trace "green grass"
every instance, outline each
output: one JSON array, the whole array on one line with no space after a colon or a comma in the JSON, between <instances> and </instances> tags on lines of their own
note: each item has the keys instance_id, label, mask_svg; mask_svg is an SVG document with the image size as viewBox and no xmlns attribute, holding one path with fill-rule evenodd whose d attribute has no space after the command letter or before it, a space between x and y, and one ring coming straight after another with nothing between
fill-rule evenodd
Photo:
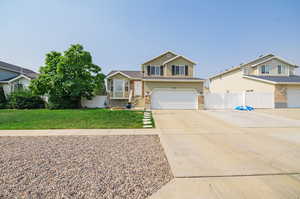
<instances>
[{"instance_id":1,"label":"green grass","mask_svg":"<svg viewBox=\"0 0 300 199\"><path fill-rule=\"evenodd\" d=\"M4 130L5 129L103 129L134 128L142 128L143 112L139 111L117 110L99 109L59 110L38 109L36 110L15 110L5 109L0 111L0 129Z\"/></svg>"}]
</instances>

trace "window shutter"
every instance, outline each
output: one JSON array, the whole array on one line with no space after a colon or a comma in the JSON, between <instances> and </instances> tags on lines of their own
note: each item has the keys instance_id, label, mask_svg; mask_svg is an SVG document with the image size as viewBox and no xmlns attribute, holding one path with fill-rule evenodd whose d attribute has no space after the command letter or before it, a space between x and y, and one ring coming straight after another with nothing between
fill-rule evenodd
<instances>
[{"instance_id":1,"label":"window shutter","mask_svg":"<svg viewBox=\"0 0 300 199\"><path fill-rule=\"evenodd\" d=\"M150 66L147 66L147 75L150 76Z\"/></svg>"},{"instance_id":2,"label":"window shutter","mask_svg":"<svg viewBox=\"0 0 300 199\"><path fill-rule=\"evenodd\" d=\"M165 75L163 73L165 72L163 71L164 67L162 66L160 66L160 76L161 76Z\"/></svg>"},{"instance_id":3,"label":"window shutter","mask_svg":"<svg viewBox=\"0 0 300 199\"><path fill-rule=\"evenodd\" d=\"M176 66L172 65L172 75L175 75L175 67Z\"/></svg>"},{"instance_id":4,"label":"window shutter","mask_svg":"<svg viewBox=\"0 0 300 199\"><path fill-rule=\"evenodd\" d=\"M185 76L188 76L188 65L185 65Z\"/></svg>"}]
</instances>

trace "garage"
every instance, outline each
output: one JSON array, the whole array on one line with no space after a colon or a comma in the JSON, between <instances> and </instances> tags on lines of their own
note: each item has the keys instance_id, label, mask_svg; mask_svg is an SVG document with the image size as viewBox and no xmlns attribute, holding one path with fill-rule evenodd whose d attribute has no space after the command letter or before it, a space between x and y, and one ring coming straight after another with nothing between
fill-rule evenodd
<instances>
[{"instance_id":1,"label":"garage","mask_svg":"<svg viewBox=\"0 0 300 199\"><path fill-rule=\"evenodd\" d=\"M300 89L288 89L287 92L288 108L300 108Z\"/></svg>"},{"instance_id":2,"label":"garage","mask_svg":"<svg viewBox=\"0 0 300 199\"><path fill-rule=\"evenodd\" d=\"M198 94L197 94L196 90L190 89L154 89L151 95L151 108L154 109L197 109L198 105L197 98Z\"/></svg>"}]
</instances>

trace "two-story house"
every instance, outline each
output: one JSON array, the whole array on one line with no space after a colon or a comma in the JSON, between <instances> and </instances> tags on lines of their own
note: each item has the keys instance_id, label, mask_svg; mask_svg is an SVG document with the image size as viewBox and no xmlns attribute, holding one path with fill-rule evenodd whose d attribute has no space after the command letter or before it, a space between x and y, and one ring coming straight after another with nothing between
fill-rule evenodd
<instances>
[{"instance_id":1,"label":"two-story house","mask_svg":"<svg viewBox=\"0 0 300 199\"><path fill-rule=\"evenodd\" d=\"M269 55L261 56L254 60L230 69L209 78L209 89L210 93L239 93L243 92L266 93L271 93L273 97L269 100L273 105L270 107L277 108L289 108L300 107L300 76L295 75L295 70L298 66L282 58L276 56L272 54L267 54Z\"/></svg>"},{"instance_id":2,"label":"two-story house","mask_svg":"<svg viewBox=\"0 0 300 199\"><path fill-rule=\"evenodd\" d=\"M195 77L195 71L196 63L193 61L181 55L178 55L172 52L168 51L141 64L141 71L111 71L106 78L108 98L108 105L112 107L116 106L119 107L123 107L130 102L135 107L140 107L148 109L198 109L203 107L203 84L204 80L199 78Z\"/></svg>"},{"instance_id":3,"label":"two-story house","mask_svg":"<svg viewBox=\"0 0 300 199\"><path fill-rule=\"evenodd\" d=\"M0 86L3 87L4 91L6 95L17 89L27 88L29 86L31 79L32 79L36 78L38 74L35 72L31 70L21 67L11 64L1 61L0 62Z\"/></svg>"}]
</instances>

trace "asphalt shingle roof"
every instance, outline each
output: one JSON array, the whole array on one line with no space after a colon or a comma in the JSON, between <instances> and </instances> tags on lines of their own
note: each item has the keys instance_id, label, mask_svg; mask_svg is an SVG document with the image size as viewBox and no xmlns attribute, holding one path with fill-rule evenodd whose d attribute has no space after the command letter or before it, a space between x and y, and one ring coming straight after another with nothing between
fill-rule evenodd
<instances>
[{"instance_id":1,"label":"asphalt shingle roof","mask_svg":"<svg viewBox=\"0 0 300 199\"><path fill-rule=\"evenodd\" d=\"M118 72L124 73L125 74L132 78L136 78L138 79L143 77L141 76L143 76L141 71L127 71L123 70L117 71L119 70L115 70L111 71L108 75L108 76Z\"/></svg>"},{"instance_id":2,"label":"asphalt shingle roof","mask_svg":"<svg viewBox=\"0 0 300 199\"><path fill-rule=\"evenodd\" d=\"M260 76L248 75L246 76L253 77L264 80L276 82L280 83L283 82L288 82L292 83L295 82L300 83L300 76L296 75L286 76Z\"/></svg>"},{"instance_id":3,"label":"asphalt shingle roof","mask_svg":"<svg viewBox=\"0 0 300 199\"><path fill-rule=\"evenodd\" d=\"M6 72L1 72L0 77L0 81L7 81L16 77L22 74L32 79L37 77L38 74L35 72L29 69L18 66L1 61L0 62L0 68L6 70L11 71L14 73Z\"/></svg>"}]
</instances>

